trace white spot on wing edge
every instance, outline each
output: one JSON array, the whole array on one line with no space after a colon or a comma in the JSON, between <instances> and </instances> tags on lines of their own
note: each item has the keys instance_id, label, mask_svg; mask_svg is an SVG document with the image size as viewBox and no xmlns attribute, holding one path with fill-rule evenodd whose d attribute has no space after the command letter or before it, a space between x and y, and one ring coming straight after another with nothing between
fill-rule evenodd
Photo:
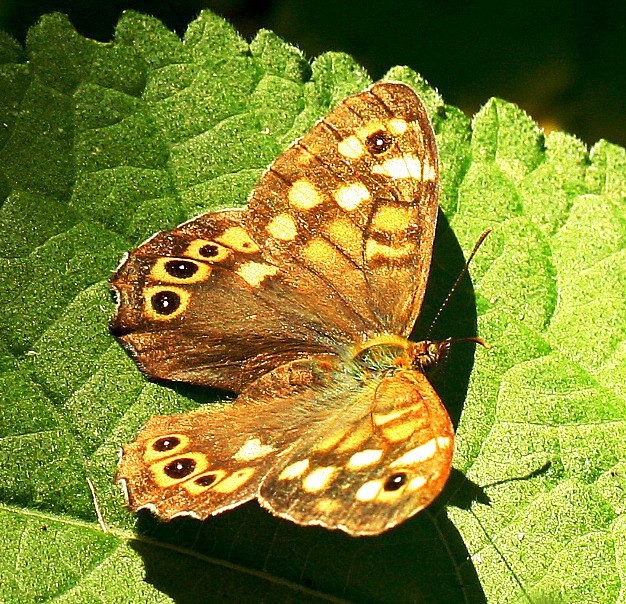
<instances>
[{"instance_id":1,"label":"white spot on wing edge","mask_svg":"<svg viewBox=\"0 0 626 604\"><path fill-rule=\"evenodd\" d=\"M436 178L436 174L434 168L426 161L424 161L422 167L422 180L427 181L434 181Z\"/></svg>"},{"instance_id":2,"label":"white spot on wing edge","mask_svg":"<svg viewBox=\"0 0 626 604\"><path fill-rule=\"evenodd\" d=\"M359 451L353 454L347 464L348 469L358 469L372 465L378 462L381 458L383 454L383 451L379 449L366 449L368 450Z\"/></svg>"},{"instance_id":3,"label":"white spot on wing edge","mask_svg":"<svg viewBox=\"0 0 626 604\"><path fill-rule=\"evenodd\" d=\"M303 489L308 492L316 492L325 488L329 483L338 469L334 466L323 467L317 468L304 478L302 484Z\"/></svg>"},{"instance_id":4,"label":"white spot on wing edge","mask_svg":"<svg viewBox=\"0 0 626 604\"><path fill-rule=\"evenodd\" d=\"M120 486L126 505L129 506L130 504L130 495L128 487L128 482L126 478L121 477L116 480L116 483Z\"/></svg>"},{"instance_id":5,"label":"white spot on wing edge","mask_svg":"<svg viewBox=\"0 0 626 604\"><path fill-rule=\"evenodd\" d=\"M191 511L179 511L170 517L170 519L173 519L181 517L189 517L193 518L197 520L202 520L202 518L197 512Z\"/></svg>"},{"instance_id":6,"label":"white spot on wing edge","mask_svg":"<svg viewBox=\"0 0 626 604\"><path fill-rule=\"evenodd\" d=\"M434 438L415 448L410 450L390 464L391 467L410 465L424 461L431 458L435 453L437 449L437 439Z\"/></svg>"}]
</instances>

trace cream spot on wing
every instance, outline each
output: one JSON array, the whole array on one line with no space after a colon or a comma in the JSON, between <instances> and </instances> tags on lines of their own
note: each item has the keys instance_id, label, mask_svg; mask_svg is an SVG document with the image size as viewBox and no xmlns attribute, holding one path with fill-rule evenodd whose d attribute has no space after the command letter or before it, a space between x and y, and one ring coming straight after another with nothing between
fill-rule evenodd
<instances>
[{"instance_id":1,"label":"cream spot on wing","mask_svg":"<svg viewBox=\"0 0 626 604\"><path fill-rule=\"evenodd\" d=\"M368 200L370 197L370 193L366 186L361 183L354 183L340 187L340 188L335 191L334 196L339 206L346 211L351 211L358 207L362 202Z\"/></svg>"},{"instance_id":2,"label":"cream spot on wing","mask_svg":"<svg viewBox=\"0 0 626 604\"><path fill-rule=\"evenodd\" d=\"M304 478L302 484L303 489L308 492L316 492L324 489L329 484L337 470L336 466L330 466L324 467L317 468Z\"/></svg>"},{"instance_id":3,"label":"cream spot on wing","mask_svg":"<svg viewBox=\"0 0 626 604\"><path fill-rule=\"evenodd\" d=\"M323 274L331 275L333 281L339 279L339 275L342 275L342 279L349 282L352 291L357 292L358 288L364 286L364 278L340 250L342 244L334 245L329 241L321 237L315 237L308 242L300 251L301 258L306 265ZM354 304L365 306L361 300L356 300Z\"/></svg>"},{"instance_id":4,"label":"cream spot on wing","mask_svg":"<svg viewBox=\"0 0 626 604\"><path fill-rule=\"evenodd\" d=\"M276 275L279 271L278 267L272 265L250 261L240 266L235 272L250 285L253 287L259 287L265 278Z\"/></svg>"},{"instance_id":5,"label":"cream spot on wing","mask_svg":"<svg viewBox=\"0 0 626 604\"><path fill-rule=\"evenodd\" d=\"M446 448L450 445L451 441L450 437L437 437L437 443L440 448Z\"/></svg>"},{"instance_id":6,"label":"cream spot on wing","mask_svg":"<svg viewBox=\"0 0 626 604\"><path fill-rule=\"evenodd\" d=\"M318 512L328 515L332 514L338 510L342 506L339 502L335 500L326 498L322 498L315 502L315 507Z\"/></svg>"},{"instance_id":7,"label":"cream spot on wing","mask_svg":"<svg viewBox=\"0 0 626 604\"><path fill-rule=\"evenodd\" d=\"M351 135L344 139L338 143L338 152L345 157L352 159L357 159L362 156L365 151L363 145L357 136Z\"/></svg>"},{"instance_id":8,"label":"cream spot on wing","mask_svg":"<svg viewBox=\"0 0 626 604\"><path fill-rule=\"evenodd\" d=\"M383 425L400 417L406 414L411 412L414 408L414 406L411 406L384 414L376 413L373 415L374 423L377 425Z\"/></svg>"},{"instance_id":9,"label":"cream spot on wing","mask_svg":"<svg viewBox=\"0 0 626 604\"><path fill-rule=\"evenodd\" d=\"M358 137L362 140L364 140L370 135L377 132L386 130L386 126L379 120L372 120L365 125L357 129L356 133Z\"/></svg>"},{"instance_id":10,"label":"cream spot on wing","mask_svg":"<svg viewBox=\"0 0 626 604\"><path fill-rule=\"evenodd\" d=\"M325 438L319 443L313 447L312 452L325 452L335 447L340 440L342 440L346 432L338 431L331 434Z\"/></svg>"},{"instance_id":11,"label":"cream spot on wing","mask_svg":"<svg viewBox=\"0 0 626 604\"><path fill-rule=\"evenodd\" d=\"M407 440L415 431L417 427L415 421L407 417L404 421L398 422L392 422L382 427L383 434L386 439L392 442L402 442Z\"/></svg>"},{"instance_id":12,"label":"cream spot on wing","mask_svg":"<svg viewBox=\"0 0 626 604\"><path fill-rule=\"evenodd\" d=\"M413 244L407 242L400 245L392 246L380 243L370 238L366 243L366 258L368 262L378 257L389 259L400 259L405 258L415 251L415 248Z\"/></svg>"},{"instance_id":13,"label":"cream spot on wing","mask_svg":"<svg viewBox=\"0 0 626 604\"><path fill-rule=\"evenodd\" d=\"M213 489L214 492L227 493L231 493L240 488L251 479L257 468L243 468L233 473L217 484Z\"/></svg>"},{"instance_id":14,"label":"cream spot on wing","mask_svg":"<svg viewBox=\"0 0 626 604\"><path fill-rule=\"evenodd\" d=\"M367 449L353 454L348 462L347 467L350 469L358 469L375 464L382 458L383 451L378 449Z\"/></svg>"},{"instance_id":15,"label":"cream spot on wing","mask_svg":"<svg viewBox=\"0 0 626 604\"><path fill-rule=\"evenodd\" d=\"M291 205L296 208L302 210L309 210L323 202L323 198L311 182L306 179L300 179L292 184L288 194L288 198Z\"/></svg>"},{"instance_id":16,"label":"cream spot on wing","mask_svg":"<svg viewBox=\"0 0 626 604\"><path fill-rule=\"evenodd\" d=\"M406 231L409 227L417 218L417 212L415 208L398 207L390 206L380 206L374 215L372 221L372 229L376 231L380 231L388 233L396 233Z\"/></svg>"},{"instance_id":17,"label":"cream spot on wing","mask_svg":"<svg viewBox=\"0 0 626 604\"><path fill-rule=\"evenodd\" d=\"M362 264L362 232L354 223L351 219L344 215L340 215L324 228L330 240L343 250L352 260L358 264Z\"/></svg>"},{"instance_id":18,"label":"cream spot on wing","mask_svg":"<svg viewBox=\"0 0 626 604\"><path fill-rule=\"evenodd\" d=\"M372 430L371 423L363 421L357 428L353 429L346 435L344 430L344 436L341 442L336 445L335 449L336 453L341 453L346 452L357 451L361 449L364 443L370 439L372 435Z\"/></svg>"},{"instance_id":19,"label":"cream spot on wing","mask_svg":"<svg viewBox=\"0 0 626 604\"><path fill-rule=\"evenodd\" d=\"M291 480L299 477L303 475L308 468L310 463L308 459L302 459L288 466L279 474L278 479L281 480Z\"/></svg>"},{"instance_id":20,"label":"cream spot on wing","mask_svg":"<svg viewBox=\"0 0 626 604\"><path fill-rule=\"evenodd\" d=\"M433 181L436 179L436 175L434 167L430 165L430 163L426 160L424 160L422 168L422 180L427 181Z\"/></svg>"},{"instance_id":21,"label":"cream spot on wing","mask_svg":"<svg viewBox=\"0 0 626 604\"><path fill-rule=\"evenodd\" d=\"M437 441L435 437L425 443L407 452L389 465L392 467L410 465L421 462L431 458L435 453L437 449Z\"/></svg>"},{"instance_id":22,"label":"cream spot on wing","mask_svg":"<svg viewBox=\"0 0 626 604\"><path fill-rule=\"evenodd\" d=\"M295 239L297 235L297 228L294 220L292 216L286 213L282 213L274 217L266 227L266 229L272 237L285 241L291 241Z\"/></svg>"},{"instance_id":23,"label":"cream spot on wing","mask_svg":"<svg viewBox=\"0 0 626 604\"><path fill-rule=\"evenodd\" d=\"M357 501L366 502L374 500L378 495L382 487L382 480L373 480L365 483L359 488L355 496Z\"/></svg>"},{"instance_id":24,"label":"cream spot on wing","mask_svg":"<svg viewBox=\"0 0 626 604\"><path fill-rule=\"evenodd\" d=\"M427 482L425 477L421 476L417 476L410 481L406 488L407 491L413 491L418 489L424 486Z\"/></svg>"},{"instance_id":25,"label":"cream spot on wing","mask_svg":"<svg viewBox=\"0 0 626 604\"><path fill-rule=\"evenodd\" d=\"M407 121L398 118L394 118L388 121L388 128L391 133L397 136L399 136L405 133L408 127Z\"/></svg>"},{"instance_id":26,"label":"cream spot on wing","mask_svg":"<svg viewBox=\"0 0 626 604\"><path fill-rule=\"evenodd\" d=\"M258 252L259 248L244 228L239 226L234 226L225 230L223 234L215 238L216 241L238 252L252 254Z\"/></svg>"},{"instance_id":27,"label":"cream spot on wing","mask_svg":"<svg viewBox=\"0 0 626 604\"><path fill-rule=\"evenodd\" d=\"M268 445L263 445L258 437L245 442L233 456L233 458L239 461L248 461L263 457L275 450L274 448Z\"/></svg>"},{"instance_id":28,"label":"cream spot on wing","mask_svg":"<svg viewBox=\"0 0 626 604\"><path fill-rule=\"evenodd\" d=\"M402 155L404 156L387 159L383 163L372 166L372 172L378 174L389 177L393 179L412 178L422 180L422 166L418 157L411 155Z\"/></svg>"}]
</instances>

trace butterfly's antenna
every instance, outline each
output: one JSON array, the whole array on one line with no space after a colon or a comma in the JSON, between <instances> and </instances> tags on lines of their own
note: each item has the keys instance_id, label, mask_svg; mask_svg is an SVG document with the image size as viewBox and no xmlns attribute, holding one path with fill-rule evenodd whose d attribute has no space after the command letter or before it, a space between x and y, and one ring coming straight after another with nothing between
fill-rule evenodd
<instances>
[{"instance_id":1,"label":"butterfly's antenna","mask_svg":"<svg viewBox=\"0 0 626 604\"><path fill-rule=\"evenodd\" d=\"M467 260L464 267L460 273L451 289L449 291L446 297L440 306L426 333L426 339L429 338L432 331L450 300L468 271L470 263L487 236L491 233L492 228L488 228L481 234ZM485 346L486 344L481 338L461 338L454 341L465 340L475 341Z\"/></svg>"}]
</instances>

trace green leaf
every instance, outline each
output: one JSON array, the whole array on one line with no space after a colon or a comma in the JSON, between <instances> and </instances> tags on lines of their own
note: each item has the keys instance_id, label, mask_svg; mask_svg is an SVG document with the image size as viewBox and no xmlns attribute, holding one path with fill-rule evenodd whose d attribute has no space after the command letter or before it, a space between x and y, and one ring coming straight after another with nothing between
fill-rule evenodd
<instances>
[{"instance_id":1,"label":"green leaf","mask_svg":"<svg viewBox=\"0 0 626 604\"><path fill-rule=\"evenodd\" d=\"M473 352L458 344L438 383L458 427L454 475L443 495L431 508L381 537L355 539L319 528L304 528L277 520L252 503L201 523L185 518L165 524L127 513L114 478L118 451L153 414L185 411L218 397L217 393L147 382L107 330L113 309L107 282L123 253L154 233L208 210L243 204L262 171L287 145L348 94L368 86L370 78L349 56L327 52L310 65L300 52L265 30L249 44L222 20L205 11L190 26L182 41L155 19L129 11L120 19L113 42L105 44L82 38L60 14L47 15L30 32L25 50L7 36L0 36L0 502L1 523L0 600L7 602L61 601L78 602L256 601L287 602L619 602L622 597L626 555L626 151L601 141L589 152L576 138L559 132L545 135L518 107L494 98L470 121L407 67L392 68L387 77L410 83L423 96L435 124L442 162L442 210L430 283L420 327L427 328L463 264L461 249L467 253L485 227L494 229L471 266L473 288L462 286L436 325L443 336L471 335L474 321L492 349Z\"/></svg>"}]
</instances>

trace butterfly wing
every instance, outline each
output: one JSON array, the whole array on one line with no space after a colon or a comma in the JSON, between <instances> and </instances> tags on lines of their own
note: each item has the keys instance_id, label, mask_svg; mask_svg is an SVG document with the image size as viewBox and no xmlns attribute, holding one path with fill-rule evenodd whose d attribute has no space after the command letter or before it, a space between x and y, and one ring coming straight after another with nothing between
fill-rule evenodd
<instances>
[{"instance_id":1,"label":"butterfly wing","mask_svg":"<svg viewBox=\"0 0 626 604\"><path fill-rule=\"evenodd\" d=\"M310 306L311 289L322 286L304 276L300 279L266 260L257 244L248 234L243 225L245 210L229 210L205 214L168 232L158 233L129 255L117 270L111 282L118 298L118 309L110 327L135 358L140 368L150 376L239 391L246 385L281 364L316 353L337 351L337 343L355 338L368 328L347 305L340 305L331 300ZM289 285L295 277L299 287Z\"/></svg>"},{"instance_id":2,"label":"butterfly wing","mask_svg":"<svg viewBox=\"0 0 626 604\"><path fill-rule=\"evenodd\" d=\"M301 440L273 466L261 484L259 494L260 503L276 515L304 525L319 525L332 529L340 529L352 535L376 535L402 522L429 505L441 491L449 475L452 460L454 433L450 419L438 396L424 375L413 370L367 381L362 387L345 392L343 408L319 432Z\"/></svg>"},{"instance_id":3,"label":"butterfly wing","mask_svg":"<svg viewBox=\"0 0 626 604\"><path fill-rule=\"evenodd\" d=\"M393 376L363 381L333 371L328 363L317 361L296 361L268 373L232 403L222 408L204 408L195 413L153 418L124 452L117 478L124 483L131 509L149 508L165 520L184 514L203 519L258 497L262 505L276 515L303 525L319 525L356 535L377 534L407 519L428 505L440 492L449 474L453 444L453 429L436 393L421 372L403 371Z\"/></svg>"},{"instance_id":4,"label":"butterfly wing","mask_svg":"<svg viewBox=\"0 0 626 604\"><path fill-rule=\"evenodd\" d=\"M329 295L348 304L362 317L375 324L375 331L408 336L420 311L430 265L438 205L438 157L433 130L422 102L411 88L401 83L383 82L374 85L364 92L347 98L308 133L283 153L264 174L250 199L245 226L262 248L268 260L280 266L297 265L299 274L313 275L325 285L312 293L311 302L314 306Z\"/></svg>"},{"instance_id":5,"label":"butterfly wing","mask_svg":"<svg viewBox=\"0 0 626 604\"><path fill-rule=\"evenodd\" d=\"M236 506L256 497L262 480L298 440L303 433L317 432L316 426L327 421L328 416L342 404L338 397L330 397L331 403L326 410L319 407L319 392L326 389L330 379L328 369L331 365L323 358L315 360L292 361L268 373L254 383L234 402L223 406L207 405L192 413L152 418L132 443L124 446L117 479L124 484L129 506L134 510L148 508L165 520L181 515L190 515L202 519Z\"/></svg>"},{"instance_id":6,"label":"butterfly wing","mask_svg":"<svg viewBox=\"0 0 626 604\"><path fill-rule=\"evenodd\" d=\"M383 82L344 101L274 162L260 180L249 201L248 209L208 213L167 232L159 233L130 254L111 279L120 304L111 326L148 376L230 389L237 392L266 372L293 359L323 352L336 354L379 333L409 334L422 302L430 262L437 210L437 156L433 132L421 101L407 85Z\"/></svg>"}]
</instances>

